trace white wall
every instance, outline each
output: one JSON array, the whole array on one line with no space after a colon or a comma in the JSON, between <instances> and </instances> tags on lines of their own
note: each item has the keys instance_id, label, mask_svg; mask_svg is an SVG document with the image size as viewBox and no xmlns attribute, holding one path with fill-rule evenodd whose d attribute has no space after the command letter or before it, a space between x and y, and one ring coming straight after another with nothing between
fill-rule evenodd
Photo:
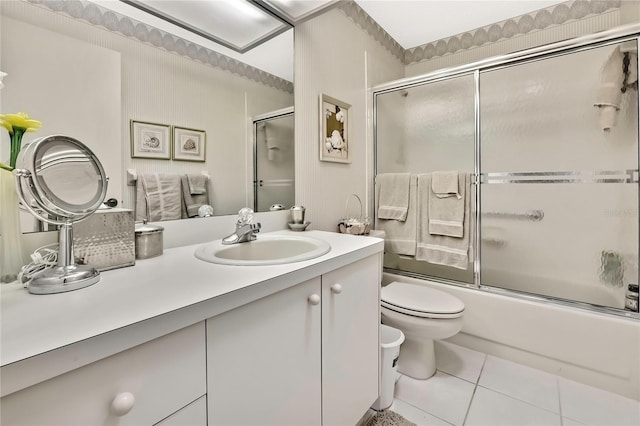
<instances>
[{"instance_id":1,"label":"white wall","mask_svg":"<svg viewBox=\"0 0 640 426\"><path fill-rule=\"evenodd\" d=\"M365 204L370 194L373 167L371 147L367 143L371 126L367 115L368 87L404 76L404 68L400 61L358 27L340 9L331 11L295 27L295 97L296 119L295 128L296 150L296 203L304 205L312 228L335 232L339 220L344 216L346 199L353 193L357 194ZM350 164L319 162L319 97L321 93L350 104ZM357 213L354 207L352 215Z\"/></svg>"}]
</instances>

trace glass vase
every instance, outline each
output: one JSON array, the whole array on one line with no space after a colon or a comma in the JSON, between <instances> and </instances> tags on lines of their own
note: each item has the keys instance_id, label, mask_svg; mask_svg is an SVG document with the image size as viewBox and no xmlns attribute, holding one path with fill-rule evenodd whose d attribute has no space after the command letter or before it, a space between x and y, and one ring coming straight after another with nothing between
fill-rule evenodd
<instances>
[{"instance_id":1,"label":"glass vase","mask_svg":"<svg viewBox=\"0 0 640 426\"><path fill-rule=\"evenodd\" d=\"M4 169L0 169L0 278L0 282L6 283L15 281L25 261L22 245L22 233L20 223L19 200L17 193L13 173Z\"/></svg>"}]
</instances>

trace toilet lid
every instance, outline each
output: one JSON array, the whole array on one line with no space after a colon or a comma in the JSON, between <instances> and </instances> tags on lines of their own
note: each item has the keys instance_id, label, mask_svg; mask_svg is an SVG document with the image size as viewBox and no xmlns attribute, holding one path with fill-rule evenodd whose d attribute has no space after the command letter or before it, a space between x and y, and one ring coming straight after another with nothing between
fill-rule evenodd
<instances>
[{"instance_id":1,"label":"toilet lid","mask_svg":"<svg viewBox=\"0 0 640 426\"><path fill-rule=\"evenodd\" d=\"M393 282L381 289L381 306L402 313L419 317L430 318L456 318L462 316L464 309L464 305L462 301L455 297L445 292L422 285L398 282Z\"/></svg>"}]
</instances>

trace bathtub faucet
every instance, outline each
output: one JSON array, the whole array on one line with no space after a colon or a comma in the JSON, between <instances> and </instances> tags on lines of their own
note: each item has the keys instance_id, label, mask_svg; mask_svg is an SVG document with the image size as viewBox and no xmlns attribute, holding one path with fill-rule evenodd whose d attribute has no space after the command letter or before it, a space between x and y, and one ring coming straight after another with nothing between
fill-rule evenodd
<instances>
[{"instance_id":1,"label":"bathtub faucet","mask_svg":"<svg viewBox=\"0 0 640 426\"><path fill-rule=\"evenodd\" d=\"M256 234L260 231L261 225L260 223L253 223L253 210L249 208L244 208L239 211L235 232L228 236L222 239L222 244L227 245L252 241L256 239Z\"/></svg>"}]
</instances>

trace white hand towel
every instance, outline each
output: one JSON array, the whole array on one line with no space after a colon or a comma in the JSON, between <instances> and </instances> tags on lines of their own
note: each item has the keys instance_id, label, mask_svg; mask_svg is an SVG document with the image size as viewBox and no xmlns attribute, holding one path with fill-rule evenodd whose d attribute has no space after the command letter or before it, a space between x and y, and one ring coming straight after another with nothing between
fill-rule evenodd
<instances>
[{"instance_id":1,"label":"white hand towel","mask_svg":"<svg viewBox=\"0 0 640 426\"><path fill-rule=\"evenodd\" d=\"M149 221L175 220L186 216L183 211L182 193L180 176L175 174L158 173L138 174L136 201L136 219L139 220L145 219Z\"/></svg>"},{"instance_id":2,"label":"white hand towel","mask_svg":"<svg viewBox=\"0 0 640 426\"><path fill-rule=\"evenodd\" d=\"M187 191L188 189L189 194L194 195L202 195L207 193L207 187L206 189L207 181L207 176L200 174L186 174L188 185Z\"/></svg>"},{"instance_id":3,"label":"white hand towel","mask_svg":"<svg viewBox=\"0 0 640 426\"><path fill-rule=\"evenodd\" d=\"M376 176L376 185L380 188L379 197L379 205L377 211L377 217L381 219L405 221L408 213L410 177L410 173L390 173L386 174L381 174Z\"/></svg>"},{"instance_id":4,"label":"white hand towel","mask_svg":"<svg viewBox=\"0 0 640 426\"><path fill-rule=\"evenodd\" d=\"M401 255L415 256L416 246L417 194L417 175L409 176L409 189L407 213L405 221L389 219L383 219L376 215L376 221L375 228L379 230L385 231L385 251ZM376 203L379 204L381 187L379 180L376 178ZM379 211L378 207L375 211Z\"/></svg>"},{"instance_id":5,"label":"white hand towel","mask_svg":"<svg viewBox=\"0 0 640 426\"><path fill-rule=\"evenodd\" d=\"M467 174L460 172L455 171L451 172L433 172L431 176L432 180L429 193L428 210L428 227L430 235L441 235L459 238L463 238L463 223L465 215L466 198L467 192L465 187Z\"/></svg>"},{"instance_id":6,"label":"white hand towel","mask_svg":"<svg viewBox=\"0 0 640 426\"><path fill-rule=\"evenodd\" d=\"M462 239L439 235L431 235L428 230L429 214L429 202L433 199L428 195L431 191L431 174L419 174L418 179L418 218L417 243L415 259L453 267L459 269L468 269L471 257L470 252L470 237L471 232L470 209L470 196L464 197L465 203L465 212ZM470 178L467 173L461 173L464 177L466 192L469 193Z\"/></svg>"},{"instance_id":7,"label":"white hand towel","mask_svg":"<svg viewBox=\"0 0 640 426\"><path fill-rule=\"evenodd\" d=\"M183 175L181 178L183 202L184 208L186 212L186 217L190 218L198 216L198 211L201 206L210 204L209 199L206 182L208 180L206 176L202 175ZM203 192L198 194L191 193L190 177L195 176L204 180L200 184Z\"/></svg>"},{"instance_id":8,"label":"white hand towel","mask_svg":"<svg viewBox=\"0 0 640 426\"><path fill-rule=\"evenodd\" d=\"M434 194L439 198L446 198L456 196L457 200L462 198L459 186L459 172L455 171L437 171L432 173L432 182L431 187Z\"/></svg>"}]
</instances>

